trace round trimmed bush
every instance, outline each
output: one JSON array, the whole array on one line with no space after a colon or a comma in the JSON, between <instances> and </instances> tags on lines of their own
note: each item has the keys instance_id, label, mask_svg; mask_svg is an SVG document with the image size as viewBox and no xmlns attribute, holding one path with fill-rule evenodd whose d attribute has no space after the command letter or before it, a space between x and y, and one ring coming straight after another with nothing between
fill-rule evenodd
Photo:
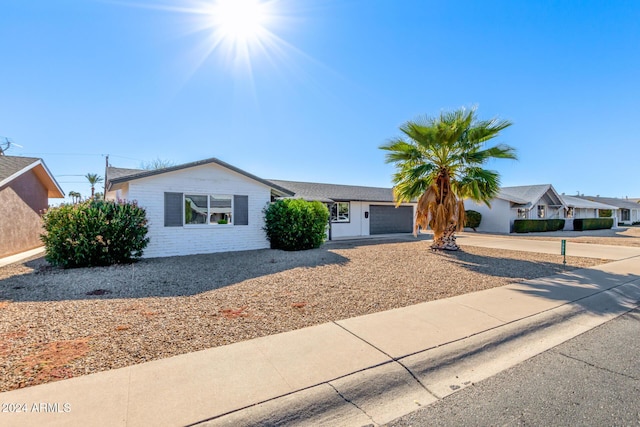
<instances>
[{"instance_id":1,"label":"round trimmed bush","mask_svg":"<svg viewBox=\"0 0 640 427\"><path fill-rule=\"evenodd\" d=\"M280 249L292 251L311 249L319 247L324 241L326 237L326 231L329 215L327 207L319 201L312 202L299 199L281 199L269 205L265 210L265 230L272 249Z\"/></svg>"},{"instance_id":2,"label":"round trimmed bush","mask_svg":"<svg viewBox=\"0 0 640 427\"><path fill-rule=\"evenodd\" d=\"M120 263L128 263L140 258L149 241L146 235L148 230L145 210L133 202L119 202L99 200L90 200L85 202L73 205L67 204L48 210L43 217L45 233L40 236L45 245L45 258L50 264L66 268L79 267L102 266Z\"/></svg>"},{"instance_id":3,"label":"round trimmed bush","mask_svg":"<svg viewBox=\"0 0 640 427\"><path fill-rule=\"evenodd\" d=\"M471 228L472 228L475 232L477 227L479 227L481 220L482 216L479 212L472 210L466 210L465 213L465 222L464 227Z\"/></svg>"}]
</instances>

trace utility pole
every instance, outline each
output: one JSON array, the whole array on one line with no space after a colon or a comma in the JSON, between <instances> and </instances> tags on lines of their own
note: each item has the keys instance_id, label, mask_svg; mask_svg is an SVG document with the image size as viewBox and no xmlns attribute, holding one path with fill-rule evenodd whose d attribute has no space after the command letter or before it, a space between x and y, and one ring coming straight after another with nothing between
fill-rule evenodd
<instances>
[{"instance_id":1,"label":"utility pole","mask_svg":"<svg viewBox=\"0 0 640 427\"><path fill-rule=\"evenodd\" d=\"M105 166L104 183L103 196L103 200L106 200L106 193L108 177L107 174L107 170L109 166L109 156L108 153L105 157Z\"/></svg>"}]
</instances>

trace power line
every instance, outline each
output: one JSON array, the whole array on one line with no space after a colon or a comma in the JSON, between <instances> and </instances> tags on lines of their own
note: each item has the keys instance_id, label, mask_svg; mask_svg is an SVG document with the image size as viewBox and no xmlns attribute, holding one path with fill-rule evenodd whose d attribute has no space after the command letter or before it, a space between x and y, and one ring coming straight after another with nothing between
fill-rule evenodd
<instances>
[{"instance_id":1,"label":"power line","mask_svg":"<svg viewBox=\"0 0 640 427\"><path fill-rule=\"evenodd\" d=\"M20 154L27 155L55 155L74 156L103 156L103 154L87 153L53 153L33 152L25 152L27 153L22 153Z\"/></svg>"},{"instance_id":2,"label":"power line","mask_svg":"<svg viewBox=\"0 0 640 427\"><path fill-rule=\"evenodd\" d=\"M28 155L51 156L92 156L90 157L97 156L104 157L108 155L104 154L92 153L55 153L33 152L20 153L23 155ZM137 158L133 158L125 156L111 154L110 156L125 159L141 162L145 161ZM18 144L13 144L16 145Z\"/></svg>"}]
</instances>

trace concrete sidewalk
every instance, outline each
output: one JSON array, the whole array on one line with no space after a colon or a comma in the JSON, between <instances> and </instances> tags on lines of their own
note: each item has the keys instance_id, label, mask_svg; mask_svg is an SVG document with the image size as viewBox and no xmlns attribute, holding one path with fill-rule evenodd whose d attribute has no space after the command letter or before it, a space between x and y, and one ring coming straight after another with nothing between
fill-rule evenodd
<instances>
[{"instance_id":1,"label":"concrete sidewalk","mask_svg":"<svg viewBox=\"0 0 640 427\"><path fill-rule=\"evenodd\" d=\"M316 326L142 364L0 394L0 426L66 425L142 426L291 424L300 425L363 425L384 423L503 370L638 306L640 299L640 259L620 256L625 259L607 264L441 300ZM462 237L459 242L463 245L472 241Z\"/></svg>"},{"instance_id":2,"label":"concrete sidewalk","mask_svg":"<svg viewBox=\"0 0 640 427\"><path fill-rule=\"evenodd\" d=\"M561 245L560 241L535 240L517 237L496 237L489 235L466 233L461 233L457 238L457 243L462 246L466 245L473 246L490 248L516 250L520 251L542 253L555 254L560 255L561 251ZM640 247L615 246L583 243L566 242L566 255L571 256L612 260L619 260L637 256L640 256Z\"/></svg>"},{"instance_id":3,"label":"concrete sidewalk","mask_svg":"<svg viewBox=\"0 0 640 427\"><path fill-rule=\"evenodd\" d=\"M44 246L37 248L6 257L0 258L0 268L10 264L18 262L39 254L44 254L45 250Z\"/></svg>"}]
</instances>

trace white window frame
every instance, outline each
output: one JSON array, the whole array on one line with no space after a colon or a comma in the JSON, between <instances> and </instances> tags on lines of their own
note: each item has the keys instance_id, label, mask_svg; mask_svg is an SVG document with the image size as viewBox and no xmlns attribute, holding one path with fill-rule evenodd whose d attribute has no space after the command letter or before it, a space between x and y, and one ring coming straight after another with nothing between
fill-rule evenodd
<instances>
[{"instance_id":1,"label":"white window frame","mask_svg":"<svg viewBox=\"0 0 640 427\"><path fill-rule=\"evenodd\" d=\"M542 219L546 218L546 205L538 205L537 208L537 218Z\"/></svg>"},{"instance_id":2,"label":"white window frame","mask_svg":"<svg viewBox=\"0 0 640 427\"><path fill-rule=\"evenodd\" d=\"M193 227L216 226L216 227L233 226L234 199L233 195L225 194L202 193L194 192L184 193L183 194L183 206L185 206L187 200L187 196L202 196L206 197L207 201L207 220L205 223L197 224L191 224L186 222L186 215L183 215L183 225L186 227ZM220 224L217 222L210 222L212 214L211 209L211 197L221 199L226 198L230 199L231 204L230 211L231 220L226 224Z\"/></svg>"},{"instance_id":3,"label":"white window frame","mask_svg":"<svg viewBox=\"0 0 640 427\"><path fill-rule=\"evenodd\" d=\"M335 219L331 217L332 213L330 207L330 218L332 223L349 223L350 221L351 211L350 206L350 202L346 201L347 202L341 201L343 202L334 202L332 207L335 206L336 212L336 217ZM339 205L342 204L346 204L347 206L347 218L345 219L340 219L339 217L340 209Z\"/></svg>"}]
</instances>

